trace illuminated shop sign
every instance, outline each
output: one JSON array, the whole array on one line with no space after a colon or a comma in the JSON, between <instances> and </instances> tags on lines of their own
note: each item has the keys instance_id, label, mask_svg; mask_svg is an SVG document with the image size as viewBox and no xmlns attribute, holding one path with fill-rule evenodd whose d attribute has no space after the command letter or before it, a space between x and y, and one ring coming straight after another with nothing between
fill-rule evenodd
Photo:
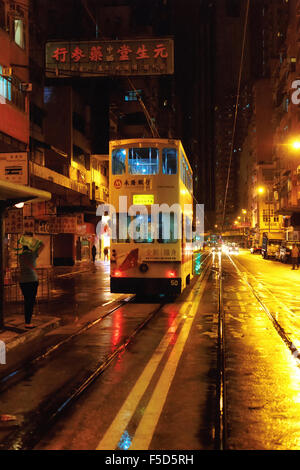
<instances>
[{"instance_id":1,"label":"illuminated shop sign","mask_svg":"<svg viewBox=\"0 0 300 470\"><path fill-rule=\"evenodd\" d=\"M50 42L46 43L46 77L53 77L86 76L111 76L122 75L120 76L174 74L174 47L173 40L168 38L153 38L151 39L104 41L57 42Z\"/></svg>"},{"instance_id":2,"label":"illuminated shop sign","mask_svg":"<svg viewBox=\"0 0 300 470\"><path fill-rule=\"evenodd\" d=\"M144 195L133 195L133 204L136 205L150 205L154 204L154 195L148 195L142 194Z\"/></svg>"}]
</instances>

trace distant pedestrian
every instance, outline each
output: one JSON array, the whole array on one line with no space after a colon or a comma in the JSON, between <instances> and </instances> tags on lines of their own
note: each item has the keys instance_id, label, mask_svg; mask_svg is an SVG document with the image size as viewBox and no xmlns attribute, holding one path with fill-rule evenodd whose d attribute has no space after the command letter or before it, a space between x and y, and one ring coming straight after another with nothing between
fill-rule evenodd
<instances>
[{"instance_id":1,"label":"distant pedestrian","mask_svg":"<svg viewBox=\"0 0 300 470\"><path fill-rule=\"evenodd\" d=\"M292 260L292 269L294 270L296 265L297 269L299 269L299 250L296 244L294 244L292 248L291 256Z\"/></svg>"},{"instance_id":2,"label":"distant pedestrian","mask_svg":"<svg viewBox=\"0 0 300 470\"><path fill-rule=\"evenodd\" d=\"M108 262L108 249L106 246L104 249L104 260L107 260Z\"/></svg>"},{"instance_id":3,"label":"distant pedestrian","mask_svg":"<svg viewBox=\"0 0 300 470\"><path fill-rule=\"evenodd\" d=\"M97 250L95 246L96 245L93 245L92 250L92 256L93 262L95 262L96 254L97 254Z\"/></svg>"},{"instance_id":4,"label":"distant pedestrian","mask_svg":"<svg viewBox=\"0 0 300 470\"><path fill-rule=\"evenodd\" d=\"M44 246L41 242L35 250L31 250L28 246L24 245L22 253L19 255L20 273L20 279L19 281L21 290L24 297L24 308L25 324L25 328L29 329L35 327L31 323L32 316L35 303L36 299L37 291L39 283L38 279L38 275L36 271L36 260Z\"/></svg>"}]
</instances>

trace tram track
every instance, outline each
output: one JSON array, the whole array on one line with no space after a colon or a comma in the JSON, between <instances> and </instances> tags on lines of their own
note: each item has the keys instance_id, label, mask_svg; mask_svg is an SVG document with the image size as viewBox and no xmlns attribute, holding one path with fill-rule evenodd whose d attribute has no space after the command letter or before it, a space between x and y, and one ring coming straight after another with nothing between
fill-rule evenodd
<instances>
[{"instance_id":1,"label":"tram track","mask_svg":"<svg viewBox=\"0 0 300 470\"><path fill-rule=\"evenodd\" d=\"M55 395L50 395L43 400L31 411L22 416L21 422L14 426L10 432L0 442L0 449L5 450L27 450L31 449L38 443L40 439L62 415L87 389L110 365L128 346L132 342L136 336L159 312L166 303L159 303L148 315L147 314L115 349L114 351L107 354L104 360L99 361L84 377L80 377L80 380L75 380L58 389ZM33 373L33 369L37 370L45 364L47 364L47 359L51 360L57 351L59 353L63 348L77 339L82 335L98 325L106 318L116 313L125 305L133 302L134 298L129 301L123 302L113 308L103 316L91 322L73 334L49 348L37 357L35 357L22 373L22 369L15 371L16 382L11 387L17 386L19 382L26 381ZM207 257L203 266L203 275L210 268L209 257Z\"/></svg>"},{"instance_id":2,"label":"tram track","mask_svg":"<svg viewBox=\"0 0 300 470\"><path fill-rule=\"evenodd\" d=\"M226 400L226 378L225 373L226 369L225 362L225 316L223 294L223 277L222 256L221 253L218 257L218 268L216 272L217 277L216 281L218 292L218 328L217 351L217 372L216 395L216 418L215 441L215 446L216 450L226 450L227 434L227 423Z\"/></svg>"},{"instance_id":3,"label":"tram track","mask_svg":"<svg viewBox=\"0 0 300 470\"><path fill-rule=\"evenodd\" d=\"M43 351L39 353L34 357L30 360L26 362L26 367L19 366L18 368L9 371L9 373L0 379L0 394L10 386L15 385L19 380L23 380L25 372L32 367L34 367L39 363L46 359L65 345L93 327L97 325L110 315L120 308L128 303L127 298L119 303L114 307L110 310L102 315L98 318L89 322L75 332L71 334L66 335L64 339L48 347ZM133 296L129 301L133 301L135 296ZM11 384L12 378L13 380Z\"/></svg>"},{"instance_id":4,"label":"tram track","mask_svg":"<svg viewBox=\"0 0 300 470\"><path fill-rule=\"evenodd\" d=\"M253 274L243 265L229 255L225 255L231 264L226 265L226 259L221 255L213 255L215 259L213 270L215 271L216 281L216 287L218 290L218 322L217 367L216 400L216 409L215 450L226 450L230 448L230 443L232 438L229 433L232 424L227 409L232 409L232 403L228 403L229 398L228 393L232 394L230 389L226 393L226 379L226 356L229 351L226 348L226 313L230 311L230 305L224 297L224 290L228 284L223 282L227 275L232 276L233 271L228 267L232 266L239 279L244 285L246 289L251 295L259 309L265 313L271 324L296 361L298 367L300 364L300 351L291 336L289 323L283 322L284 316L280 320L279 310L284 315L289 315L292 317L293 313L286 304L273 293L264 283L261 279L257 280ZM232 296L229 292L229 297L232 302ZM238 297L238 301L241 302L241 297ZM233 372L229 370L229 376Z\"/></svg>"},{"instance_id":5,"label":"tram track","mask_svg":"<svg viewBox=\"0 0 300 470\"><path fill-rule=\"evenodd\" d=\"M4 440L0 441L0 450L28 450L33 448L37 443L45 432L56 422L66 409L74 403L87 389L110 365L128 346L132 342L135 337L162 308L165 304L162 303L149 313L126 337L112 352L107 354L104 359L99 361L94 368L78 380L75 380L58 389L56 394L48 397L39 403L37 407L22 417L21 424L6 436ZM53 353L57 351L64 345L74 340L99 323L100 318L98 322L93 322L86 326L66 340L53 347L43 355L34 359L34 366L43 363L43 359L50 358ZM106 314L105 318L121 309L123 305L119 305ZM27 378L22 377L16 385Z\"/></svg>"},{"instance_id":6,"label":"tram track","mask_svg":"<svg viewBox=\"0 0 300 470\"><path fill-rule=\"evenodd\" d=\"M292 355L298 362L300 365L300 352L298 348L297 348L282 324L277 320L276 315L273 311L269 308L261 297L258 291L252 284L249 280L249 277L254 277L251 273L243 267L244 271L241 271L236 262L234 262L232 258L228 256L229 259L236 270L238 274L243 281L249 288L254 296L261 307L265 312L279 335L290 351ZM259 282L263 287L265 291L274 301L278 305L282 305L282 302L266 287L262 281ZM287 306L283 305L284 309L291 313Z\"/></svg>"}]
</instances>

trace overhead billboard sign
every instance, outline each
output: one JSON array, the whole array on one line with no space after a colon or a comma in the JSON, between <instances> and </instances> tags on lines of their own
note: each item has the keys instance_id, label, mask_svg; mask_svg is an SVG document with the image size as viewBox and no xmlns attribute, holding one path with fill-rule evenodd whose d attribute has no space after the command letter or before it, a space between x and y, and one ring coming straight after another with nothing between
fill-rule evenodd
<instances>
[{"instance_id":1,"label":"overhead billboard sign","mask_svg":"<svg viewBox=\"0 0 300 470\"><path fill-rule=\"evenodd\" d=\"M149 38L147 39L98 41L60 42L50 42L46 43L45 59L46 61L46 76L51 78L56 77L63 78L75 76L87 77L98 76L122 76L151 75L174 74L174 44L172 39L168 38Z\"/></svg>"}]
</instances>

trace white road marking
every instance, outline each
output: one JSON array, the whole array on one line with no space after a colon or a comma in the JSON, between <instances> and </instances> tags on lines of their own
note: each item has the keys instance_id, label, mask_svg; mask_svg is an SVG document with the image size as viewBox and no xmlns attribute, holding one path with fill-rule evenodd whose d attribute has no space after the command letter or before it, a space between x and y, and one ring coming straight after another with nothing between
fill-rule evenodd
<instances>
[{"instance_id":1,"label":"white road marking","mask_svg":"<svg viewBox=\"0 0 300 470\"><path fill-rule=\"evenodd\" d=\"M140 400L144 394L167 349L171 344L179 325L183 322L183 326L167 362L169 369L165 366L162 372L158 383L147 407L145 411L144 416L136 432L132 449L142 446L144 451L147 449L150 442L160 415L180 357L205 288L207 282L209 269L203 279L199 278L195 288L200 284L200 288L196 301L191 302L194 292L192 291L187 299L185 311L178 315L173 321L167 332L162 339L130 393L113 421L97 446L96 450L115 450L137 407ZM146 433L147 435L145 440L144 422L149 420L149 416L153 423ZM163 389L163 397L158 393ZM155 408L153 398L155 395Z\"/></svg>"}]
</instances>

